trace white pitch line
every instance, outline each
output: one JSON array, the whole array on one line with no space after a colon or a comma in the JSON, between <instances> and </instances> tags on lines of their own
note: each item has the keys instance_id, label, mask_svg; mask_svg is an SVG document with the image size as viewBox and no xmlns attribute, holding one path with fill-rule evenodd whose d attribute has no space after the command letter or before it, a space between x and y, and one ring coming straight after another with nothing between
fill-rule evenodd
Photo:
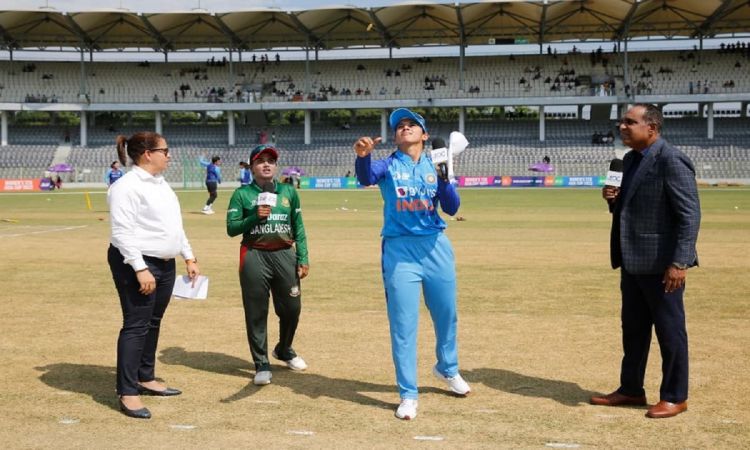
<instances>
[{"instance_id":1,"label":"white pitch line","mask_svg":"<svg viewBox=\"0 0 750 450\"><path fill-rule=\"evenodd\" d=\"M47 233L56 232L66 231L83 228L87 227L89 225L83 225L79 226L71 226L59 228L54 228L45 230L31 231L26 233L6 234L0 234L0 238L11 237L16 237Z\"/></svg>"},{"instance_id":2,"label":"white pitch line","mask_svg":"<svg viewBox=\"0 0 750 450\"><path fill-rule=\"evenodd\" d=\"M61 424L69 425L72 424L77 424L81 421L79 419L71 418L63 418L59 420L60 425Z\"/></svg>"},{"instance_id":3,"label":"white pitch line","mask_svg":"<svg viewBox=\"0 0 750 450\"><path fill-rule=\"evenodd\" d=\"M180 430L191 430L196 428L196 426L195 425L183 424L172 424L171 426L170 424L170 428Z\"/></svg>"},{"instance_id":4,"label":"white pitch line","mask_svg":"<svg viewBox=\"0 0 750 450\"><path fill-rule=\"evenodd\" d=\"M272 400L256 400L253 402L261 404L278 404L282 403L280 401Z\"/></svg>"},{"instance_id":5,"label":"white pitch line","mask_svg":"<svg viewBox=\"0 0 750 450\"><path fill-rule=\"evenodd\" d=\"M738 420L730 419L724 419L720 421L722 422L720 423L729 424L740 424L743 422L736 421Z\"/></svg>"},{"instance_id":6,"label":"white pitch line","mask_svg":"<svg viewBox=\"0 0 750 450\"><path fill-rule=\"evenodd\" d=\"M581 444L571 443L555 443L551 442L545 444L546 447L559 448L579 448Z\"/></svg>"},{"instance_id":7,"label":"white pitch line","mask_svg":"<svg viewBox=\"0 0 750 450\"><path fill-rule=\"evenodd\" d=\"M302 430L290 430L286 432L288 433L287 434L293 435L310 436L316 434L312 431Z\"/></svg>"},{"instance_id":8,"label":"white pitch line","mask_svg":"<svg viewBox=\"0 0 750 450\"><path fill-rule=\"evenodd\" d=\"M439 436L430 436L421 435L417 436L414 436L413 440L430 441L443 441L445 437Z\"/></svg>"}]
</instances>

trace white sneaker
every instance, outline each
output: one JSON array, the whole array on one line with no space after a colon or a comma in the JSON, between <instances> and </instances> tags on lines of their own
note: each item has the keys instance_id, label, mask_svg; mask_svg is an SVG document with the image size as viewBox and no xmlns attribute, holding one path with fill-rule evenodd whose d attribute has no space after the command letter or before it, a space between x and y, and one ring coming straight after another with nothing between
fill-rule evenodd
<instances>
[{"instance_id":1,"label":"white sneaker","mask_svg":"<svg viewBox=\"0 0 750 450\"><path fill-rule=\"evenodd\" d=\"M255 374L253 382L256 385L267 385L271 383L272 373L273 372L266 370L262 371L259 371Z\"/></svg>"},{"instance_id":2,"label":"white sneaker","mask_svg":"<svg viewBox=\"0 0 750 450\"><path fill-rule=\"evenodd\" d=\"M418 400L414 399L401 399L401 402L395 413L396 417L403 420L413 420L417 415Z\"/></svg>"},{"instance_id":3,"label":"white sneaker","mask_svg":"<svg viewBox=\"0 0 750 450\"><path fill-rule=\"evenodd\" d=\"M298 371L302 371L307 370L308 366L304 360L300 356L296 356L290 360L282 361L292 370ZM275 351L272 352L272 356L277 359L281 360Z\"/></svg>"},{"instance_id":4,"label":"white sneaker","mask_svg":"<svg viewBox=\"0 0 750 450\"><path fill-rule=\"evenodd\" d=\"M202 213L206 215L211 215L216 213L211 209L205 209L201 211L203 212Z\"/></svg>"},{"instance_id":5,"label":"white sneaker","mask_svg":"<svg viewBox=\"0 0 750 450\"><path fill-rule=\"evenodd\" d=\"M471 389L467 382L462 378L460 374L450 377L443 375L434 366L432 371L434 376L446 382L450 390L456 394L463 396L468 395L471 391Z\"/></svg>"}]
</instances>

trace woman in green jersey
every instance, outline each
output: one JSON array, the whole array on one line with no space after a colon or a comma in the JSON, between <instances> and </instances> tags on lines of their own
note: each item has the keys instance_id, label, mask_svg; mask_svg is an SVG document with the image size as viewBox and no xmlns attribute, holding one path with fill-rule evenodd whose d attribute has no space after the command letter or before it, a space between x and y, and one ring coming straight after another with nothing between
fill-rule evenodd
<instances>
[{"instance_id":1,"label":"woman in green jersey","mask_svg":"<svg viewBox=\"0 0 750 450\"><path fill-rule=\"evenodd\" d=\"M239 273L248 339L255 368L254 385L268 385L272 377L267 348L267 324L270 292L273 297L274 310L279 319L279 340L272 353L275 358L281 360L292 370L305 370L308 364L292 349L292 342L298 325L301 308L301 295L300 280L308 275L309 267L307 245L299 198L293 186L276 182L275 177L277 170L278 151L271 145L259 145L250 154L250 168L253 178L253 182L235 190L229 202L226 222L228 235L232 237L242 234L239 265Z\"/></svg>"}]
</instances>

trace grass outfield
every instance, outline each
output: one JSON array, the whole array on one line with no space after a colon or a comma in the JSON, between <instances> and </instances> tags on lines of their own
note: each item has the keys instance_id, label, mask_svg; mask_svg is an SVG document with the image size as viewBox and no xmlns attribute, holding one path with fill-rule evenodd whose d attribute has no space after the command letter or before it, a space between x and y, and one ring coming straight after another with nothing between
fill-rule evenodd
<instances>
[{"instance_id":1,"label":"grass outfield","mask_svg":"<svg viewBox=\"0 0 750 450\"><path fill-rule=\"evenodd\" d=\"M186 393L174 398L144 398L155 417L147 422L127 418L117 411L114 387L115 346L122 315L106 261L109 226L104 192L91 193L92 210L87 210L83 192L0 195L0 271L3 280L0 307L2 370L0 440L5 448L277 448L281 447L378 448L538 448L547 447L682 448L747 448L750 437L750 410L745 396L750 389L750 321L747 316L750 297L750 189L701 189L703 219L698 245L701 267L689 270L686 303L691 350L690 410L665 421L645 419L645 408L605 408L586 404L591 393L612 391L619 383L620 340L618 272L609 269L609 215L598 190L462 190L462 222L450 221L448 232L456 252L459 286L459 351L462 373L474 390L467 399L450 396L432 375L434 337L426 310L422 311L419 340L420 406L418 419L406 423L392 417L397 400L380 273L381 200L377 191L301 192L311 258L311 274L303 283L303 313L294 347L311 365L306 373L294 373L275 363L273 384L260 388L253 385L236 270L239 240L226 237L223 213L231 191L220 191L216 216L200 215L204 191L178 192L184 212L185 227L203 271L211 280L209 300L172 302L163 321L156 375ZM657 401L661 359L654 341L647 373L648 401ZM271 320L268 333L275 337L278 324Z\"/></svg>"}]
</instances>

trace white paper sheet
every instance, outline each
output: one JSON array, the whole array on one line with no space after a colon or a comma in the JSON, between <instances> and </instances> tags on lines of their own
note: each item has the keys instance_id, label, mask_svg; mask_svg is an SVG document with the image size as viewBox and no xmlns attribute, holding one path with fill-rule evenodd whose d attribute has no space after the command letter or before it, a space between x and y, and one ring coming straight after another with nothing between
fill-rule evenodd
<instances>
[{"instance_id":1,"label":"white paper sheet","mask_svg":"<svg viewBox=\"0 0 750 450\"><path fill-rule=\"evenodd\" d=\"M201 275L197 277L193 286L193 281L186 275L176 277L175 283L172 296L185 299L206 299L207 297L209 281L208 277Z\"/></svg>"}]
</instances>

